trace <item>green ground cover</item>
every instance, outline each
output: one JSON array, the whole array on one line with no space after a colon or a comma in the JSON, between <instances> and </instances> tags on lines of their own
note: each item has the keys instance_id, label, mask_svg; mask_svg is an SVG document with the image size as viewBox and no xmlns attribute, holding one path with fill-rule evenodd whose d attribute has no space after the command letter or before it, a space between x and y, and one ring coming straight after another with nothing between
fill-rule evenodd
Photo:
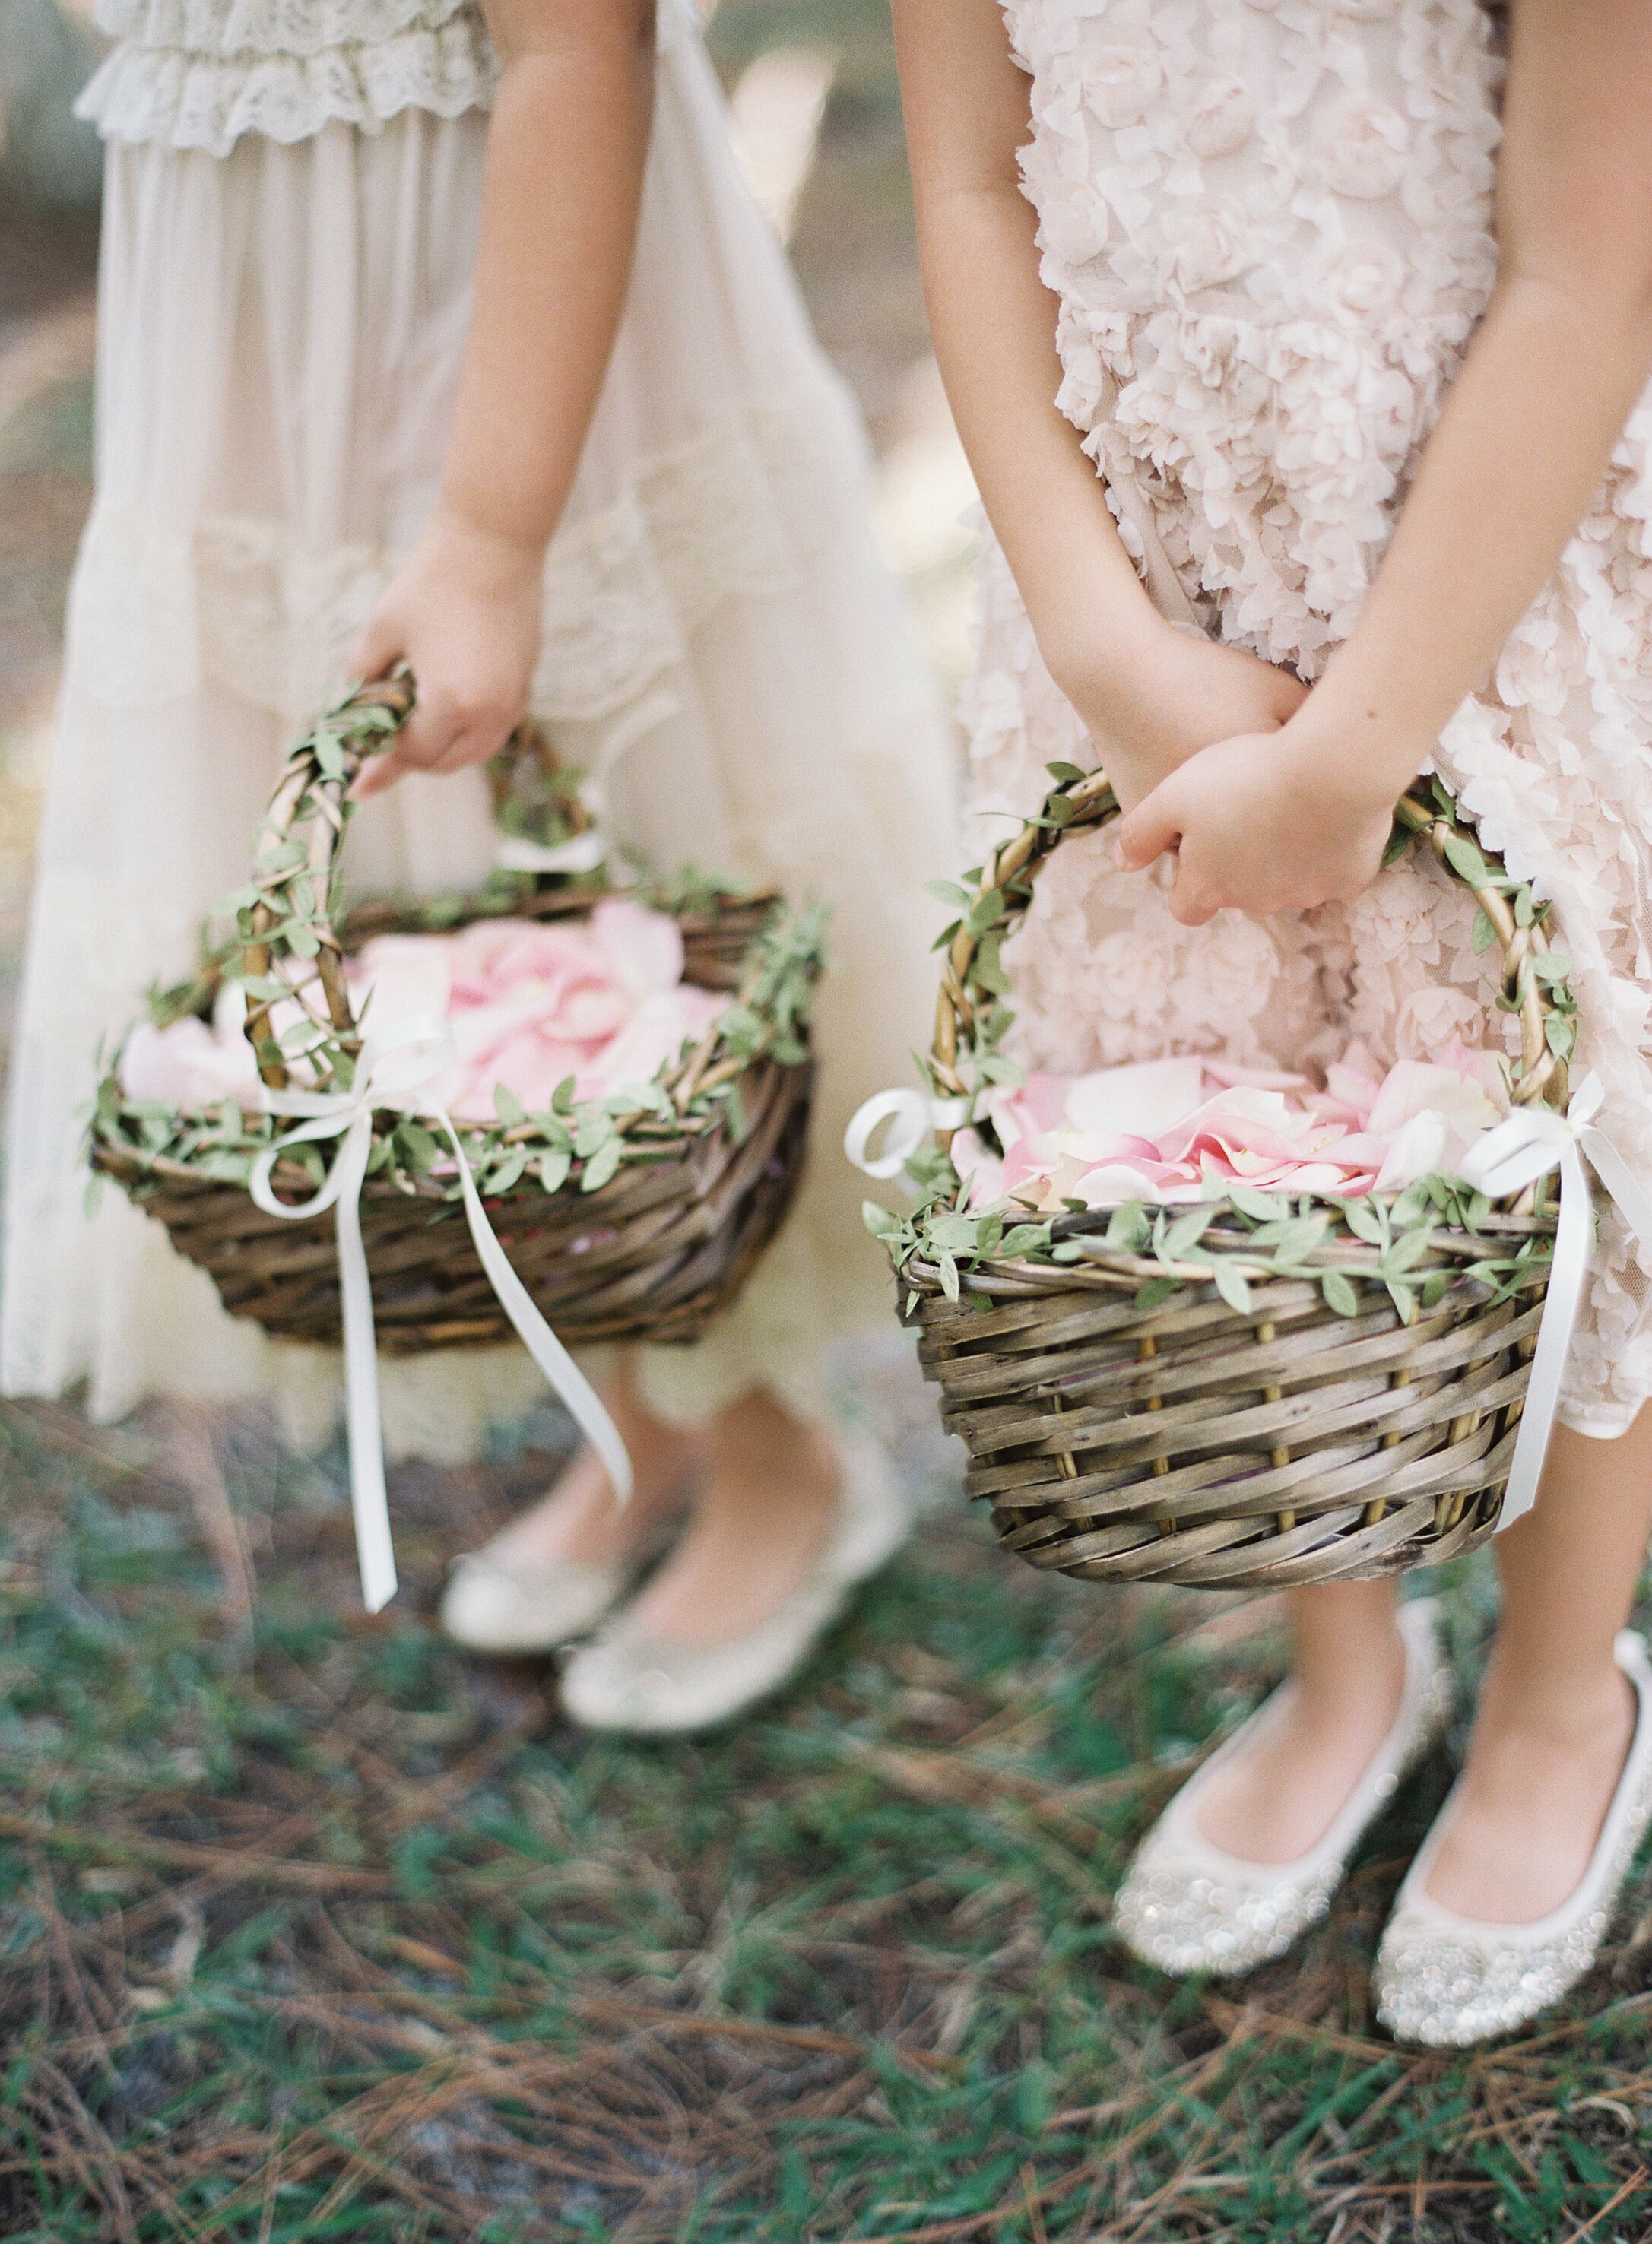
<instances>
[{"instance_id":1,"label":"green ground cover","mask_svg":"<svg viewBox=\"0 0 1652 2244\"><path fill-rule=\"evenodd\" d=\"M744 1727L702 1743L593 1744L558 1720L552 1668L470 1666L443 1647L427 1619L445 1559L550 1469L531 1450L460 1477L404 1472L397 1494L407 1591L379 1622L358 1612L338 1468L299 1465L243 1428L227 1470L241 1533L140 1434L91 1434L66 1415L13 1408L0 1423L6 1504L0 1554L0 2230L12 2244L448 2240L1639 2240L1652 2231L1652 1919L1628 1912L1609 1959L1568 2013L1513 2046L1461 2060L1403 2056L1371 2029L1364 1970L1387 1898L1447 1774L1432 1765L1374 1835L1329 1926L1239 1993L1161 1984L1116 1947L1105 1908L1129 1845L1197 1747L1268 1687L1280 1649L1269 1608L1183 1594L1092 1592L1005 1562L944 1494L924 1533L786 1698ZM1476 1563L1451 1593L1457 1649L1470 1662L1486 1621L1487 1571Z\"/></svg>"}]
</instances>

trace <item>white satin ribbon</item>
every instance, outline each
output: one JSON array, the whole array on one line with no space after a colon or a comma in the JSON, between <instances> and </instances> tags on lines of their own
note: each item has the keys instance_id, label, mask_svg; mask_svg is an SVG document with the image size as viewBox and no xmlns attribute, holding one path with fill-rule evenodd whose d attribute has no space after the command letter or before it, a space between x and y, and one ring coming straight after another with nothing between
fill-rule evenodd
<instances>
[{"instance_id":1,"label":"white satin ribbon","mask_svg":"<svg viewBox=\"0 0 1652 2244\"><path fill-rule=\"evenodd\" d=\"M850 1163L874 1179L886 1180L898 1175L933 1130L962 1128L970 1121L972 1103L968 1098L933 1098L910 1088L887 1090L867 1099L856 1112L846 1130L843 1148ZM872 1136L885 1122L890 1125L883 1153L873 1158L867 1152Z\"/></svg>"},{"instance_id":2,"label":"white satin ribbon","mask_svg":"<svg viewBox=\"0 0 1652 2244\"><path fill-rule=\"evenodd\" d=\"M488 1280L517 1334L599 1457L622 1503L629 1499L633 1478L628 1455L613 1420L516 1275L488 1221L459 1136L446 1110L418 1092L457 1057L451 1031L444 1021L420 1016L366 1037L357 1060L354 1089L337 1092L264 1089L263 1107L272 1114L308 1118L257 1156L248 1186L255 1204L268 1215L300 1221L335 1208L353 1510L364 1601L376 1612L396 1593L396 1579L387 1499L370 1275L361 1229L360 1197L371 1152L375 1110L389 1109L429 1119L445 1135L456 1157L467 1225ZM272 1172L284 1152L298 1145L342 1138L326 1182L310 1199L295 1205L280 1200L272 1189Z\"/></svg>"},{"instance_id":3,"label":"white satin ribbon","mask_svg":"<svg viewBox=\"0 0 1652 2244\"><path fill-rule=\"evenodd\" d=\"M546 846L519 837L503 836L496 847L494 862L498 869L509 872L537 874L585 874L602 865L608 851L605 835L593 828L559 844Z\"/></svg>"},{"instance_id":4,"label":"white satin ribbon","mask_svg":"<svg viewBox=\"0 0 1652 2244\"><path fill-rule=\"evenodd\" d=\"M1559 1172L1557 1226L1550 1276L1506 1491L1499 1523L1499 1533L1527 1514L1536 1499L1588 1271L1593 1239L1588 1171L1591 1167L1642 1247L1652 1250L1652 1200L1609 1139L1593 1124L1604 1099L1603 1085L1592 1071L1577 1088L1564 1117L1546 1107L1520 1108L1473 1146L1459 1166L1463 1179L1493 1200L1512 1196L1551 1171Z\"/></svg>"}]
</instances>

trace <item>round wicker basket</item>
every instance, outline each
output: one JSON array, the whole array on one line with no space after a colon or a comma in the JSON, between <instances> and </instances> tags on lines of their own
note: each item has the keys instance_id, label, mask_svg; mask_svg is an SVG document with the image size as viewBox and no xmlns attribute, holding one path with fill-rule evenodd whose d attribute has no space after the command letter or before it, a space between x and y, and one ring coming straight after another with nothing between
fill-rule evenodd
<instances>
[{"instance_id":1,"label":"round wicker basket","mask_svg":"<svg viewBox=\"0 0 1652 2244\"><path fill-rule=\"evenodd\" d=\"M914 1222L870 1216L889 1241L926 1375L940 1386L944 1423L968 1444L968 1492L988 1502L1003 1544L1037 1566L1099 1582L1149 1579L1231 1589L1275 1587L1385 1574L1459 1556L1489 1537L1498 1520L1547 1286L1554 1217L1540 1194L1500 1207L1439 1179L1388 1200L1264 1203L1255 1193L1188 1209L1071 1210L1003 1254L1005 1217L973 1221L949 1161ZM1034 818L972 877L946 950L930 1072L938 1094L969 1097L1007 1024L997 947L1026 909L1037 870L1065 838L1118 814L1106 777L1056 767L1060 781ZM1478 843L1439 786L1398 806L1395 851L1418 842L1479 899L1476 942L1502 950L1501 1007L1519 1015L1521 1045L1512 1098L1563 1107L1574 1021L1564 959L1546 943L1543 910Z\"/></svg>"},{"instance_id":2,"label":"round wicker basket","mask_svg":"<svg viewBox=\"0 0 1652 2244\"><path fill-rule=\"evenodd\" d=\"M688 980L730 994L730 1010L660 1080L653 1103L626 1113L502 1116L496 1127L460 1125L498 1240L540 1309L565 1342L694 1340L729 1301L784 1218L802 1166L812 1094L806 1002L819 963L816 936L769 894L704 886L687 897L649 897L679 919ZM336 861L349 817L349 789L364 759L383 747L413 706L412 681L402 677L355 692L290 753L258 841L252 882L235 901L243 940L159 1006L159 1019L209 1012L224 979L242 979L249 990L247 1027L266 1085L284 1087L295 1043L272 1036L272 1006L303 1005L307 1071L324 1088L346 1083L361 1041L346 986L342 960L371 936L456 927L491 914L542 919L588 914L607 889L602 875L574 881L514 875L483 896L410 906L376 901L341 914ZM331 1216L290 1221L261 1212L245 1187L253 1154L284 1125L224 1113L192 1121L126 1100L113 1071L101 1085L91 1141L91 1162L167 1228L177 1249L211 1274L227 1308L283 1338L334 1344L342 1337L338 1261ZM474 1250L456 1187L428 1133L396 1113L383 1112L361 1206L379 1347L392 1353L500 1342L514 1336ZM308 1147L275 1166L275 1188L298 1200L321 1180L317 1158ZM496 808L521 794L508 776L495 781Z\"/></svg>"}]
</instances>

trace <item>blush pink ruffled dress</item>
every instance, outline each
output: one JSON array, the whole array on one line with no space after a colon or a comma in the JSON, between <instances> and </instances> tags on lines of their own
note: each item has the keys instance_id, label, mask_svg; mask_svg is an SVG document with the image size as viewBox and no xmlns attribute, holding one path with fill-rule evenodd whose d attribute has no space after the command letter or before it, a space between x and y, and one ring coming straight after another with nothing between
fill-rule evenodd
<instances>
[{"instance_id":1,"label":"blush pink ruffled dress","mask_svg":"<svg viewBox=\"0 0 1652 2244\"><path fill-rule=\"evenodd\" d=\"M1060 298L1060 402L1107 483L1125 539L1167 612L1313 679L1351 627L1496 272L1493 207L1500 66L1492 21L1478 0L1005 0L1013 54L1031 81L1032 134L1022 159L1048 284ZM1595 504L1486 683L1446 727L1436 761L1491 845L1551 901L1581 1007L1577 1070L1597 1070L1608 1092L1604 1123L1636 1173L1652 1185L1652 407L1643 399L1622 436ZM1489 962L1471 949L1472 906L1431 869L1396 866L1352 906L1265 922L1228 912L1195 931L1169 917L1163 877L1118 874L1097 836L1060 851L1006 958L1015 978L1022 1055L1066 1074L1175 1051L1220 1053L1247 1065L1323 1065L1357 1036L1386 1062L1497 1038ZM986 551L978 659L966 697L975 817L985 838L1036 806L1051 759L1095 761L1082 725L1046 674L1002 556ZM1631 1243L1608 1211L1562 1415L1586 1432L1617 1434L1652 1390L1652 1309Z\"/></svg>"}]
</instances>

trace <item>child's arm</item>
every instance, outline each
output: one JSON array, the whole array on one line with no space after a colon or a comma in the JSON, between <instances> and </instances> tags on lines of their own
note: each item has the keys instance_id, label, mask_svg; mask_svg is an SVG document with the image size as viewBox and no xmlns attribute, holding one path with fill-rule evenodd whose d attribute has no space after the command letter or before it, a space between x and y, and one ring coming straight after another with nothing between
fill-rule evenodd
<instances>
[{"instance_id":1,"label":"child's arm","mask_svg":"<svg viewBox=\"0 0 1652 2244\"><path fill-rule=\"evenodd\" d=\"M1249 655L1201 642L1164 623L1152 605L1120 538L1100 480L1055 402L1062 375L1056 347L1057 301L1039 279L1034 214L1020 189L1016 152L1028 138L1027 80L1012 61L999 0L895 0L894 17L915 192L924 290L937 354L958 428L989 516L1025 602L1046 663L1092 731L1101 760L1127 802L1195 750L1232 732L1281 724L1303 697L1299 681Z\"/></svg>"},{"instance_id":2,"label":"child's arm","mask_svg":"<svg viewBox=\"0 0 1652 2244\"><path fill-rule=\"evenodd\" d=\"M1550 575L1597 490L1616 440L1652 365L1652 0L1515 0L1498 193L1500 277L1425 452L1390 548L1357 625L1297 717L1269 738L1224 742L1170 777L1121 829L1121 855L1135 866L1180 843L1174 909L1192 924L1227 904L1256 911L1304 906L1358 892L1377 872L1391 803L1425 762L1457 706L1486 680L1507 636Z\"/></svg>"},{"instance_id":3,"label":"child's arm","mask_svg":"<svg viewBox=\"0 0 1652 2244\"><path fill-rule=\"evenodd\" d=\"M653 0L483 0L503 69L489 130L472 310L437 506L420 540L384 593L351 658L356 674L374 678L403 659L413 666L419 701L395 747L367 769L356 792L377 793L410 768L450 771L495 754L525 711L540 635L541 575L545 550L565 502L621 315L631 266L653 94Z\"/></svg>"}]
</instances>

